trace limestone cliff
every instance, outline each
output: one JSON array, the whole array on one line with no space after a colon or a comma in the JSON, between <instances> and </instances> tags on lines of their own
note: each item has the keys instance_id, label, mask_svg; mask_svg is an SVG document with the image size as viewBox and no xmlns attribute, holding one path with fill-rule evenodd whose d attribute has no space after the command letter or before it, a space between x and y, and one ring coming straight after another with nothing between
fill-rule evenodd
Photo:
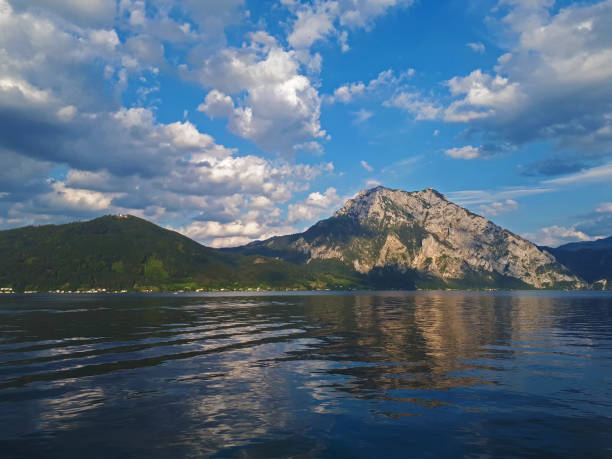
<instances>
[{"instance_id":1,"label":"limestone cliff","mask_svg":"<svg viewBox=\"0 0 612 459\"><path fill-rule=\"evenodd\" d=\"M301 257L301 262L310 263L316 260L335 260L365 275L381 269L410 273L425 279L453 280L472 279L472 285L494 286L499 279L514 279L525 285L537 288L564 287L574 288L583 286L581 280L557 262L552 254L540 250L532 243L449 201L441 194L433 189L411 192L378 187L360 192L330 218L320 222L301 234L275 238L252 245L250 250L265 249L278 252L284 258Z\"/></svg>"}]
</instances>

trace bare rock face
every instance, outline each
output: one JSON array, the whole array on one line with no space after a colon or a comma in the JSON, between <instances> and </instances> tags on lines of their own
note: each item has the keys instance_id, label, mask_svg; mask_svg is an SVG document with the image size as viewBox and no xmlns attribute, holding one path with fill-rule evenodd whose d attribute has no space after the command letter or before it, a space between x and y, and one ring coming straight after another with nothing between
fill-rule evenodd
<instances>
[{"instance_id":1,"label":"bare rock face","mask_svg":"<svg viewBox=\"0 0 612 459\"><path fill-rule=\"evenodd\" d=\"M447 280L478 276L516 279L534 288L561 287L581 288L582 282L547 252L540 251L535 245L479 216L447 200L443 195L432 189L410 192L378 187L360 193L348 202L329 219L318 223L305 232L283 243L285 249L300 252L308 262L319 259L339 260L365 275L378 268L390 268L416 272L428 277ZM269 247L280 243L280 237L268 242Z\"/></svg>"}]
</instances>

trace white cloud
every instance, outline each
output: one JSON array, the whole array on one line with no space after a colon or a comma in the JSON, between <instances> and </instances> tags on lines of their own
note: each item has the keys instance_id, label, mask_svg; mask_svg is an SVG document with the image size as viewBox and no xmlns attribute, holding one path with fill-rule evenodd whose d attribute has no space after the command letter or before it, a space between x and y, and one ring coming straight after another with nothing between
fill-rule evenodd
<instances>
[{"instance_id":1,"label":"white cloud","mask_svg":"<svg viewBox=\"0 0 612 459\"><path fill-rule=\"evenodd\" d=\"M331 1L315 3L312 8L305 6L299 9L296 14L296 19L293 25L293 30L287 39L290 45L295 48L309 48L313 43L326 37L336 30L333 23L339 12L339 6L337 2Z\"/></svg>"},{"instance_id":2,"label":"white cloud","mask_svg":"<svg viewBox=\"0 0 612 459\"><path fill-rule=\"evenodd\" d=\"M361 166L366 170L370 172L371 172L375 169L373 167L369 165L366 161L362 160L363 161L360 161Z\"/></svg>"},{"instance_id":3,"label":"white cloud","mask_svg":"<svg viewBox=\"0 0 612 459\"><path fill-rule=\"evenodd\" d=\"M157 39L147 35L138 35L127 39L125 44L126 48L137 61L146 65L150 65L155 68L165 66L164 47Z\"/></svg>"},{"instance_id":4,"label":"white cloud","mask_svg":"<svg viewBox=\"0 0 612 459\"><path fill-rule=\"evenodd\" d=\"M199 109L212 116L228 116L230 128L270 150L290 150L294 144L323 153L317 140L326 136L319 123L320 100L315 86L302 70L315 71L322 61L319 55L283 49L274 38L262 31L249 34L249 44L239 48L227 47L223 27L244 17L243 0L189 0L148 5L141 1L121 0L119 7L112 1L75 2L70 0L20 2L0 0L0 161L5 165L0 172L0 225L9 226L45 222L62 222L109 213L131 213L165 225L183 228L206 244L225 245L293 231L280 216L295 192L305 192L315 178L334 170L332 162L310 165L240 153L217 143L213 137L188 121L186 109L181 121L159 122L155 106L146 97L159 89L158 73L168 70L170 64L165 58L166 43L176 43L189 55L185 58L195 70L180 67L180 74L199 78L210 89ZM129 87L138 97L137 107L123 107L122 92ZM67 170L65 180L46 180L58 170ZM184 58L181 51L171 63L180 66Z\"/></svg>"},{"instance_id":5,"label":"white cloud","mask_svg":"<svg viewBox=\"0 0 612 459\"><path fill-rule=\"evenodd\" d=\"M395 94L389 99L383 102L383 106L390 107L395 107L414 115L415 119L420 120L433 120L438 118L441 114L443 108L437 103L424 98L421 94L414 92L408 92L402 91Z\"/></svg>"},{"instance_id":6,"label":"white cloud","mask_svg":"<svg viewBox=\"0 0 612 459\"><path fill-rule=\"evenodd\" d=\"M333 98L329 99L333 102L336 101L344 103L347 103L357 96L363 93L366 87L361 81L356 83L351 83L343 85L334 90Z\"/></svg>"},{"instance_id":7,"label":"white cloud","mask_svg":"<svg viewBox=\"0 0 612 459\"><path fill-rule=\"evenodd\" d=\"M338 41L341 46L341 48L342 52L346 52L350 50L350 47L347 42L348 40L348 32L345 30L340 33L338 37Z\"/></svg>"},{"instance_id":8,"label":"white cloud","mask_svg":"<svg viewBox=\"0 0 612 459\"><path fill-rule=\"evenodd\" d=\"M308 152L316 156L320 156L324 154L324 150L322 146L319 142L315 141L311 141L300 144L297 144L293 146L294 151L298 152L299 151Z\"/></svg>"},{"instance_id":9,"label":"white cloud","mask_svg":"<svg viewBox=\"0 0 612 459\"><path fill-rule=\"evenodd\" d=\"M40 162L38 155L45 152L45 157L67 165L69 169L66 180L51 183L33 182L37 188L29 198L16 195L11 205L11 194L3 198L10 206L11 222L33 223L41 215L53 215L70 220L72 216L94 216L103 213L130 213L160 222L165 219L184 220L195 212L201 213L201 224L215 221L221 225L243 222L242 237L257 238L285 231L287 227L280 219L279 205L288 201L294 192L304 190L318 175L334 170L331 162L315 166L268 160L254 155L238 156L236 151L217 144L211 136L201 132L188 121L164 124L157 121L152 111L144 108L121 109L114 113L72 113L73 119L59 136L44 144L47 151L24 144L22 154L32 155L32 160L19 159L19 164L39 174L44 173L50 166ZM220 244L219 238L234 237L215 233L210 225L202 227L209 229L210 239L201 241ZM48 105L54 114L59 104L51 98L45 105L37 103L42 117ZM266 212L250 213L249 200L258 209L267 204ZM28 183L28 172L11 171L12 176L20 176ZM0 158L10 162L14 157L0 149ZM261 234L250 234L257 228L261 228ZM2 180L13 189L18 185ZM224 226L227 231L236 227ZM57 119L58 125L65 122Z\"/></svg>"},{"instance_id":10,"label":"white cloud","mask_svg":"<svg viewBox=\"0 0 612 459\"><path fill-rule=\"evenodd\" d=\"M344 8L340 18L340 24L349 28L364 27L368 27L378 17L385 14L391 8L395 6L409 6L413 4L413 0L347 0L343 2Z\"/></svg>"},{"instance_id":11,"label":"white cloud","mask_svg":"<svg viewBox=\"0 0 612 459\"><path fill-rule=\"evenodd\" d=\"M487 216L496 216L500 214L511 212L517 210L519 206L517 202L511 199L508 199L504 201L499 201L488 204L479 206L480 211Z\"/></svg>"},{"instance_id":12,"label":"white cloud","mask_svg":"<svg viewBox=\"0 0 612 459\"><path fill-rule=\"evenodd\" d=\"M497 64L490 73L477 68L467 76L452 78L447 84L455 100L445 110L445 121L470 123L472 133L481 132L493 138L518 144L537 141L551 141L563 152L570 151L569 162L574 151L585 157L594 159L609 156L612 145L612 64L612 41L608 32L612 27L612 0L604 0L594 4L579 3L553 11L553 1L531 2L507 1L501 3L508 7L495 10L508 13L502 19L508 39L515 41L508 51L499 57Z\"/></svg>"},{"instance_id":13,"label":"white cloud","mask_svg":"<svg viewBox=\"0 0 612 459\"><path fill-rule=\"evenodd\" d=\"M556 190L552 187L536 186L531 187L511 187L494 190L466 190L450 192L446 194L450 200L461 205L485 204L499 201L533 195L552 192Z\"/></svg>"},{"instance_id":14,"label":"white cloud","mask_svg":"<svg viewBox=\"0 0 612 459\"><path fill-rule=\"evenodd\" d=\"M547 227L543 228L536 232L522 234L522 237L541 246L550 246L555 247L566 243L580 241L588 241L597 239L571 227L556 226Z\"/></svg>"},{"instance_id":15,"label":"white cloud","mask_svg":"<svg viewBox=\"0 0 612 459\"><path fill-rule=\"evenodd\" d=\"M72 21L77 21L89 25L109 23L113 20L116 12L116 2L113 0L89 0L85 1L81 0L11 0L11 4L18 10L26 9L43 8L47 9Z\"/></svg>"},{"instance_id":16,"label":"white cloud","mask_svg":"<svg viewBox=\"0 0 612 459\"><path fill-rule=\"evenodd\" d=\"M355 112L353 112L354 118L354 123L358 124L366 121L372 117L374 113L370 111L363 108Z\"/></svg>"},{"instance_id":17,"label":"white cloud","mask_svg":"<svg viewBox=\"0 0 612 459\"><path fill-rule=\"evenodd\" d=\"M510 83L508 79L497 75L495 77L485 74L480 70L476 70L466 77L455 77L447 82L450 91L453 96L464 96L464 98L453 102L445 111L445 120L449 122L468 122L474 120L487 118L499 115L522 104L526 97L521 91L518 83Z\"/></svg>"},{"instance_id":18,"label":"white cloud","mask_svg":"<svg viewBox=\"0 0 612 459\"><path fill-rule=\"evenodd\" d=\"M289 1L281 1L281 3L290 9L295 15L291 31L287 39L288 43L294 48L298 49L311 47L315 42L327 39L332 36L336 36L343 52L349 51L347 29L370 28L377 18L387 13L392 7L401 6L410 6L414 0L318 0L311 3L304 3Z\"/></svg>"},{"instance_id":19,"label":"white cloud","mask_svg":"<svg viewBox=\"0 0 612 459\"><path fill-rule=\"evenodd\" d=\"M64 211L89 211L98 212L103 211L109 207L113 199L123 193L105 193L84 189L71 188L66 186L64 182L51 182L52 191L42 195L37 199L47 207Z\"/></svg>"},{"instance_id":20,"label":"white cloud","mask_svg":"<svg viewBox=\"0 0 612 459\"><path fill-rule=\"evenodd\" d=\"M312 222L322 216L329 215L342 203L342 198L337 193L336 189L329 187L323 194L318 192L311 193L305 200L288 206L288 215L287 219L289 223L301 221Z\"/></svg>"},{"instance_id":21,"label":"white cloud","mask_svg":"<svg viewBox=\"0 0 612 459\"><path fill-rule=\"evenodd\" d=\"M19 1L14 8L5 0L0 0L0 39L2 78L26 83L26 87L36 88L62 102L64 106L73 105L81 111L94 111L101 107L117 109L120 100L115 97L115 89L121 90L130 78L152 69L149 65L138 60L127 47L123 46L115 30L110 24L97 28L82 18L87 24L74 24L46 11L50 8L57 13L52 4L63 8L72 3L63 1L53 2L37 1L26 6ZM87 3L95 13L94 2L77 2L83 4Z\"/></svg>"},{"instance_id":22,"label":"white cloud","mask_svg":"<svg viewBox=\"0 0 612 459\"><path fill-rule=\"evenodd\" d=\"M579 172L555 179L552 179L543 181L544 184L553 185L580 184L587 183L612 181L612 163L609 163L598 166Z\"/></svg>"},{"instance_id":23,"label":"white cloud","mask_svg":"<svg viewBox=\"0 0 612 459\"><path fill-rule=\"evenodd\" d=\"M369 179L366 181L365 188L367 189L376 187L381 185L381 182L377 180L373 179Z\"/></svg>"},{"instance_id":24,"label":"white cloud","mask_svg":"<svg viewBox=\"0 0 612 459\"><path fill-rule=\"evenodd\" d=\"M601 213L612 213L612 202L604 202L606 203L602 203L596 208L596 212Z\"/></svg>"},{"instance_id":25,"label":"white cloud","mask_svg":"<svg viewBox=\"0 0 612 459\"><path fill-rule=\"evenodd\" d=\"M450 157L457 159L463 159L468 160L480 158L482 157L482 153L480 148L468 145L466 146L453 148L445 150L445 154Z\"/></svg>"},{"instance_id":26,"label":"white cloud","mask_svg":"<svg viewBox=\"0 0 612 459\"><path fill-rule=\"evenodd\" d=\"M69 121L73 119L77 112L78 111L76 107L72 105L68 105L60 108L56 111L58 118L59 118L64 121Z\"/></svg>"},{"instance_id":27,"label":"white cloud","mask_svg":"<svg viewBox=\"0 0 612 459\"><path fill-rule=\"evenodd\" d=\"M207 242L210 247L227 247L243 245L256 240L266 239L276 235L296 232L294 228L286 225L282 226L271 227L266 224L251 220L247 218L227 223L221 223L213 221L203 222L193 222L187 226L178 228L177 231L195 240Z\"/></svg>"},{"instance_id":28,"label":"white cloud","mask_svg":"<svg viewBox=\"0 0 612 459\"><path fill-rule=\"evenodd\" d=\"M212 90L207 95L204 102L197 107L197 110L204 112L212 118L225 117L229 117L235 109L233 101L230 96L226 95L221 92L216 90Z\"/></svg>"},{"instance_id":29,"label":"white cloud","mask_svg":"<svg viewBox=\"0 0 612 459\"><path fill-rule=\"evenodd\" d=\"M103 29L98 29L96 30L90 30L89 35L90 39L93 44L103 46L108 48L112 50L120 44L118 36L114 29L107 30Z\"/></svg>"},{"instance_id":30,"label":"white cloud","mask_svg":"<svg viewBox=\"0 0 612 459\"><path fill-rule=\"evenodd\" d=\"M215 92L211 91L210 96L200 108L216 114L228 113L228 126L231 131L240 136L251 140L265 150L283 153L292 152L293 146L326 136L320 124L320 97L308 78L300 73L300 63L295 52L282 49L273 39L265 41L254 36L250 47L238 48L227 48L206 59L191 71L183 70L185 74L198 80L205 86L214 88ZM237 97L243 94L238 103L229 114L230 102L224 95Z\"/></svg>"},{"instance_id":31,"label":"white cloud","mask_svg":"<svg viewBox=\"0 0 612 459\"><path fill-rule=\"evenodd\" d=\"M473 50L473 51L477 53L484 54L485 52L485 46L483 43L479 42L471 42L466 44L466 46Z\"/></svg>"},{"instance_id":32,"label":"white cloud","mask_svg":"<svg viewBox=\"0 0 612 459\"><path fill-rule=\"evenodd\" d=\"M360 81L358 82L345 83L334 90L333 94L325 97L326 101L330 103L340 102L341 103L349 103L360 96L373 95L380 93L384 93L390 100L403 90L405 82L411 78L415 73L414 69L411 68L396 75L392 69L388 69L380 72L377 76L366 84ZM419 100L423 98L418 97Z\"/></svg>"}]
</instances>

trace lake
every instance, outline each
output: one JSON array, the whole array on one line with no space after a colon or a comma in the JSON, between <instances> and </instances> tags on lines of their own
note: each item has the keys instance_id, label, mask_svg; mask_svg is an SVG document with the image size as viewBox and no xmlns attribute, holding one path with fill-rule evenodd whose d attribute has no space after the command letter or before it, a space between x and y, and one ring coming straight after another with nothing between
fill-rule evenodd
<instances>
[{"instance_id":1,"label":"lake","mask_svg":"<svg viewBox=\"0 0 612 459\"><path fill-rule=\"evenodd\" d=\"M567 456L612 457L612 294L604 292L373 292L328 294L197 295L7 295L0 297L0 456L61 458L162 457L483 457L490 456L541 457Z\"/></svg>"}]
</instances>

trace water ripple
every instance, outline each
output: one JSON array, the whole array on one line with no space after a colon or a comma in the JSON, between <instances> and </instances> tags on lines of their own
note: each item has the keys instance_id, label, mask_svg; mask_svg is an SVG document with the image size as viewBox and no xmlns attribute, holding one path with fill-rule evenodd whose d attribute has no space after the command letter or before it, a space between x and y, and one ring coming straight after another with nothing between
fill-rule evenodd
<instances>
[{"instance_id":1,"label":"water ripple","mask_svg":"<svg viewBox=\"0 0 612 459\"><path fill-rule=\"evenodd\" d=\"M261 456L378 457L404 457L409 450L413 456L607 456L612 450L612 295L603 293L421 293L389 292L378 294L335 295L173 296L29 296L0 298L0 449L11 457L46 457L117 456L144 457Z\"/></svg>"}]
</instances>

